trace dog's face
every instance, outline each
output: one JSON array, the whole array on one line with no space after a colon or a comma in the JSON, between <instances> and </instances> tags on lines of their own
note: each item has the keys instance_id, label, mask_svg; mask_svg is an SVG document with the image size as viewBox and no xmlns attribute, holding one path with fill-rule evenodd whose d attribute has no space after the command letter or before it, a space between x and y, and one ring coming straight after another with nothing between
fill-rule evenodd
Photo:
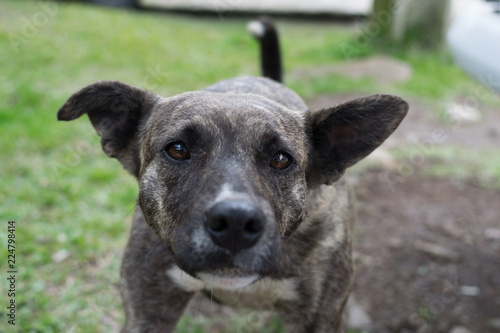
<instances>
[{"instance_id":1,"label":"dog's face","mask_svg":"<svg viewBox=\"0 0 500 333\"><path fill-rule=\"evenodd\" d=\"M139 173L139 203L147 220L155 231L171 248L180 267L185 271L195 276L202 274L229 275L265 275L273 268L280 245L280 235L290 235L303 219L306 193L307 145L303 138L305 133L303 117L265 98L222 94L210 92L194 92L158 101L144 127L140 148L141 167Z\"/></svg>"},{"instance_id":2,"label":"dog's face","mask_svg":"<svg viewBox=\"0 0 500 333\"><path fill-rule=\"evenodd\" d=\"M59 111L59 120L72 120L86 113L102 139L103 150L110 156L118 159L139 181L139 204L149 225L171 250L177 264L182 270L215 286L231 279L234 288L242 287L271 272L280 253L283 238L293 234L305 217L308 190L323 184L330 184L338 179L346 169L373 151L395 129L406 113L408 105L395 96L377 95L317 111L293 111L264 97L253 95L223 94L206 91L187 93L170 98L163 98L118 82L100 82L85 88L73 95Z\"/></svg>"}]
</instances>

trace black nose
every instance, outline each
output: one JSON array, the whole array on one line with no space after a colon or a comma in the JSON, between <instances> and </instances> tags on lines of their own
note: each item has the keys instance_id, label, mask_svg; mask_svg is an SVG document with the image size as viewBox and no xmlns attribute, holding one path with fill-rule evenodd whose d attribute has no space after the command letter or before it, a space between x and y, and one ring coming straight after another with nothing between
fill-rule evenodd
<instances>
[{"instance_id":1,"label":"black nose","mask_svg":"<svg viewBox=\"0 0 500 333\"><path fill-rule=\"evenodd\" d=\"M252 247L258 240L264 232L265 224L265 217L263 212L254 204L248 201L221 201L209 209L205 217L205 226L211 238L214 243L235 253L243 249Z\"/></svg>"}]
</instances>

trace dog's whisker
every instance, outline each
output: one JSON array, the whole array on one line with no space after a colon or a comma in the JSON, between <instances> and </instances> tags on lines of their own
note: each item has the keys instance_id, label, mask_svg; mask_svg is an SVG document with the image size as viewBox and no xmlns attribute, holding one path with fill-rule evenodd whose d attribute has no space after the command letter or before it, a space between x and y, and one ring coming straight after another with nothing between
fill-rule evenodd
<instances>
[{"instance_id":1,"label":"dog's whisker","mask_svg":"<svg viewBox=\"0 0 500 333\"><path fill-rule=\"evenodd\" d=\"M127 212L123 218L124 219L130 215L135 211L138 206L138 203L136 202L131 209Z\"/></svg>"},{"instance_id":2,"label":"dog's whisker","mask_svg":"<svg viewBox=\"0 0 500 333\"><path fill-rule=\"evenodd\" d=\"M150 260L155 256L164 251L169 247L164 241L160 240L158 240L152 248L146 253L145 257L145 261L147 269L151 271Z\"/></svg>"},{"instance_id":3,"label":"dog's whisker","mask_svg":"<svg viewBox=\"0 0 500 333\"><path fill-rule=\"evenodd\" d=\"M300 279L302 275L302 271L301 266L298 262L286 249L287 248L282 247L281 250L286 256L290 261L292 265L295 269L296 270L299 277Z\"/></svg>"},{"instance_id":4,"label":"dog's whisker","mask_svg":"<svg viewBox=\"0 0 500 333\"><path fill-rule=\"evenodd\" d=\"M314 248L317 243L317 242L321 240L318 236L318 238L315 238L311 237L307 242L299 239L297 237L283 236L282 235L282 239L283 243L287 243L290 244L294 243L302 245L310 249Z\"/></svg>"},{"instance_id":5,"label":"dog's whisker","mask_svg":"<svg viewBox=\"0 0 500 333\"><path fill-rule=\"evenodd\" d=\"M197 310L198 316L197 315L199 321L201 318L201 308L203 307L201 307L203 299L203 297L200 297L200 300L198 306L198 312ZM205 285L204 289L205 291L205 287L206 287Z\"/></svg>"},{"instance_id":6,"label":"dog's whisker","mask_svg":"<svg viewBox=\"0 0 500 333\"><path fill-rule=\"evenodd\" d=\"M234 301L235 303L238 302L238 301L240 298L243 291L242 289L244 288L239 288L238 290L237 288L236 296Z\"/></svg>"}]
</instances>

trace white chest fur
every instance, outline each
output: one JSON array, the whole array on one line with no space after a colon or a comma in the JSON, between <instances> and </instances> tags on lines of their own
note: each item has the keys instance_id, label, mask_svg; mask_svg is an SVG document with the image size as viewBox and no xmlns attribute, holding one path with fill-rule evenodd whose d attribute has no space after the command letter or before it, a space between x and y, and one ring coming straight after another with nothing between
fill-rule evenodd
<instances>
[{"instance_id":1,"label":"white chest fur","mask_svg":"<svg viewBox=\"0 0 500 333\"><path fill-rule=\"evenodd\" d=\"M205 290L212 293L213 297L225 304L233 306L242 306L256 308L265 308L272 309L272 305L277 301L290 301L298 298L297 286L299 281L295 278L279 279L263 278L249 285L239 288L232 287L231 284L236 285L244 282L234 281L228 281L229 287L226 288L218 286L214 286L204 281L195 278L189 275L176 266L167 270L166 274L175 284L184 290L190 292Z\"/></svg>"}]
</instances>

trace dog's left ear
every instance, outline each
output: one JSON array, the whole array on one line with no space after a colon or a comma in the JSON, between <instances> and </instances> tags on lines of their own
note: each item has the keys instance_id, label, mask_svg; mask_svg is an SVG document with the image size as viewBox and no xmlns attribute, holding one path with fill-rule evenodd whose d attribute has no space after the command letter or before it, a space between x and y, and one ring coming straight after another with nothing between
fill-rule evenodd
<instances>
[{"instance_id":1,"label":"dog's left ear","mask_svg":"<svg viewBox=\"0 0 500 333\"><path fill-rule=\"evenodd\" d=\"M140 126L148 117L152 107L159 98L155 94L139 89L117 81L102 81L90 85L73 94L59 110L57 115L58 119L66 121L73 120L87 113L92 124L100 137L103 151L110 157L117 158L125 168L133 175L137 177L140 167L138 147Z\"/></svg>"},{"instance_id":2,"label":"dog's left ear","mask_svg":"<svg viewBox=\"0 0 500 333\"><path fill-rule=\"evenodd\" d=\"M331 184L340 178L347 168L351 166L368 155L384 141L397 127L405 116L408 110L408 104L401 98L390 95L373 95L341 104L334 107L313 111L308 111L306 118L308 134L311 145L310 152L308 176L309 187L323 184Z\"/></svg>"}]
</instances>

